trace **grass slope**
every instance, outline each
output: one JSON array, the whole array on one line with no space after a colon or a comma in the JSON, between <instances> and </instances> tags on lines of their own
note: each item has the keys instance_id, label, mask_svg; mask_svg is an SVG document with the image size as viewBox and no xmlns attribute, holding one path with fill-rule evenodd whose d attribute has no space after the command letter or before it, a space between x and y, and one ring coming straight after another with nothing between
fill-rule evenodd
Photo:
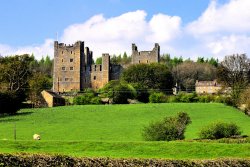
<instances>
[{"instance_id":1,"label":"grass slope","mask_svg":"<svg viewBox=\"0 0 250 167\"><path fill-rule=\"evenodd\" d=\"M141 136L141 131L143 127L149 124L149 122L161 119L166 116L176 115L177 112L184 111L188 113L192 120L192 124L188 126L185 135L187 139L193 139L198 137L197 134L201 127L217 120L237 123L245 135L250 135L250 118L233 108L222 104L215 104L195 103L191 104L183 103L172 103L168 104L147 104L125 105L102 105L72 106L51 108L35 109L24 109L16 116L0 118L0 152L6 152L10 153L17 152L42 153L56 153L77 156L104 157L123 157L146 158L162 158L185 159L201 159L231 157L238 158L245 158L250 157L250 143L242 144L203 143L201 142L189 142L185 141L181 142L145 142ZM32 135L35 133L41 134L42 141L32 141ZM16 123L17 141L13 141L13 132ZM7 141L1 140L6 138Z\"/></svg>"},{"instance_id":2,"label":"grass slope","mask_svg":"<svg viewBox=\"0 0 250 167\"><path fill-rule=\"evenodd\" d=\"M14 126L16 123L17 140L32 140L32 135L35 133L41 134L42 140L54 140L75 141L79 140L90 141L142 141L141 132L142 128L147 125L152 121L159 120L166 116L176 115L177 112L184 111L189 114L192 120L192 124L188 126L185 135L187 139L193 139L198 137L197 134L201 127L217 120L237 123L245 135L250 135L250 118L233 108L222 104L210 104L198 103L194 104L174 103L168 104L148 104L126 105L102 105L74 106L37 109L25 109L21 111L19 115L11 117L0 118L0 139L13 139Z\"/></svg>"}]
</instances>

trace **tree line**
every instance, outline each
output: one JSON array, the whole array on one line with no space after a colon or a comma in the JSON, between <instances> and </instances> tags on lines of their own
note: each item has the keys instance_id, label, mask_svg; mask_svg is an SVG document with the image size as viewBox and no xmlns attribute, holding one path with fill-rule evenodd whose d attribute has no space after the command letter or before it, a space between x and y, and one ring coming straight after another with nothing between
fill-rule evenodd
<instances>
[{"instance_id":1,"label":"tree line","mask_svg":"<svg viewBox=\"0 0 250 167\"><path fill-rule=\"evenodd\" d=\"M181 90L189 92L194 91L196 80L210 81L216 79L224 85L231 88L232 105L237 105L243 91L248 88L250 72L250 61L245 54L226 56L223 61L220 62L214 58L206 59L203 57L198 57L196 61L193 61L189 59L184 60L182 57L171 57L168 53L160 56L160 63L131 65L124 69L119 81L112 81L103 88L97 91L105 94L109 97L113 97L115 99L125 99L124 96L130 98L134 97L140 101L145 102L149 102L149 96L154 90L166 94L172 94L172 89L175 85ZM36 60L34 55L23 54L25 55L20 55L0 57L0 101L3 106L10 100L9 95L14 99L19 99L19 103L25 101L31 101L34 106L41 106L41 101L40 92L45 89L52 89L53 61L48 55L40 60ZM118 64L129 64L131 61L131 57L125 52L122 56L120 55L111 57L111 63ZM132 92L128 94L119 94L119 92ZM101 62L101 60L97 58L96 63Z\"/></svg>"},{"instance_id":2,"label":"tree line","mask_svg":"<svg viewBox=\"0 0 250 167\"><path fill-rule=\"evenodd\" d=\"M21 106L22 102L27 101L31 101L34 106L40 105L41 101L40 94L42 90L47 89L51 89L52 83L52 74L53 60L48 56L40 60L36 60L34 55L23 54L25 55L18 55L12 56L0 57L0 100L1 110L0 114L9 113L15 113ZM14 108L11 106L16 106Z\"/></svg>"}]
</instances>

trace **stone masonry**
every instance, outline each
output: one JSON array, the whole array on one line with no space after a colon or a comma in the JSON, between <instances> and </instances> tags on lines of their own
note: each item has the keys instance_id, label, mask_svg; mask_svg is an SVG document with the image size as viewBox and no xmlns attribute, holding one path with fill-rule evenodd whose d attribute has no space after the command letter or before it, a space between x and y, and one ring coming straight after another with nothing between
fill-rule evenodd
<instances>
[{"instance_id":1,"label":"stone masonry","mask_svg":"<svg viewBox=\"0 0 250 167\"><path fill-rule=\"evenodd\" d=\"M160 59L160 48L159 44L156 43L155 46L152 51L141 51L139 52L136 45L134 44L132 44L132 64L147 63L158 63Z\"/></svg>"},{"instance_id":2,"label":"stone masonry","mask_svg":"<svg viewBox=\"0 0 250 167\"><path fill-rule=\"evenodd\" d=\"M102 54L102 65L93 64L93 58L92 60L93 53L88 47L84 47L84 42L78 41L72 45L67 45L63 43L58 43L58 41L54 41L54 64L53 87L53 92L60 92L81 91L87 88L99 89L109 82L111 80L116 80L120 78L120 75L123 69L122 65L115 65L110 63L110 58L109 54ZM158 63L160 56L160 48L159 44L155 44L155 46L152 51L144 51L138 52L136 44L132 44L132 60L131 64L148 63Z\"/></svg>"}]
</instances>

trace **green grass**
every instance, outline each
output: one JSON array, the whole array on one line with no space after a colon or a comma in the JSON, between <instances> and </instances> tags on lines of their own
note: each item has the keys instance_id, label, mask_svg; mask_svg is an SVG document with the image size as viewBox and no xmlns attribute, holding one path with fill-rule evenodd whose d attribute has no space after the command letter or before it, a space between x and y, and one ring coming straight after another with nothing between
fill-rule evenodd
<instances>
[{"instance_id":1,"label":"green grass","mask_svg":"<svg viewBox=\"0 0 250 167\"><path fill-rule=\"evenodd\" d=\"M124 158L153 158L176 159L204 159L227 158L250 158L250 143L244 144L235 144L213 143L191 142L144 142L103 142L79 141L75 142L55 141L15 141L17 142L9 141L0 141L1 148L1 152L10 153L18 153L22 152L29 153L54 154L60 154L81 157L101 157Z\"/></svg>"},{"instance_id":2,"label":"green grass","mask_svg":"<svg viewBox=\"0 0 250 167\"><path fill-rule=\"evenodd\" d=\"M49 108L37 109L24 109L15 116L0 118L0 148L0 152L19 152L56 153L80 156L100 156L123 157L143 157L147 158L151 157L160 158L202 158L235 157L250 157L250 144L232 144L212 143L190 142L145 142L141 135L141 129L152 121L159 120L166 116L176 115L177 112L184 111L190 115L192 122L188 127L185 135L187 139L193 139L198 138L198 133L201 127L217 120L229 122L234 122L239 125L244 135L250 135L250 117L248 117L236 109L222 104L207 103L195 103L191 104L183 103L170 103L168 104L147 104L125 105L99 105L73 106ZM32 140L32 135L36 133L41 135L42 140L38 142ZM14 129L15 124L17 141L13 141ZM1 141L1 139L6 139L7 141Z\"/></svg>"}]
</instances>

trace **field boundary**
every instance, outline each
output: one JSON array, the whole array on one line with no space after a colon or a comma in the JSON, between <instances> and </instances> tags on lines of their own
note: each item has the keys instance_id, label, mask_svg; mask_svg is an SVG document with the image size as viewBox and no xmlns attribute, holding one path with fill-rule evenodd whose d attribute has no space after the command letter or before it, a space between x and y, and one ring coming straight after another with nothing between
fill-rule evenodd
<instances>
[{"instance_id":1,"label":"field boundary","mask_svg":"<svg viewBox=\"0 0 250 167\"><path fill-rule=\"evenodd\" d=\"M185 160L163 159L126 159L104 158L86 158L88 157L80 158L72 157L60 155L56 155L34 154L0 154L0 167L5 166L63 166L182 166L191 167L195 166L199 167L210 166L235 166L239 167L244 166L250 166L250 159L222 159L200 160Z\"/></svg>"}]
</instances>

